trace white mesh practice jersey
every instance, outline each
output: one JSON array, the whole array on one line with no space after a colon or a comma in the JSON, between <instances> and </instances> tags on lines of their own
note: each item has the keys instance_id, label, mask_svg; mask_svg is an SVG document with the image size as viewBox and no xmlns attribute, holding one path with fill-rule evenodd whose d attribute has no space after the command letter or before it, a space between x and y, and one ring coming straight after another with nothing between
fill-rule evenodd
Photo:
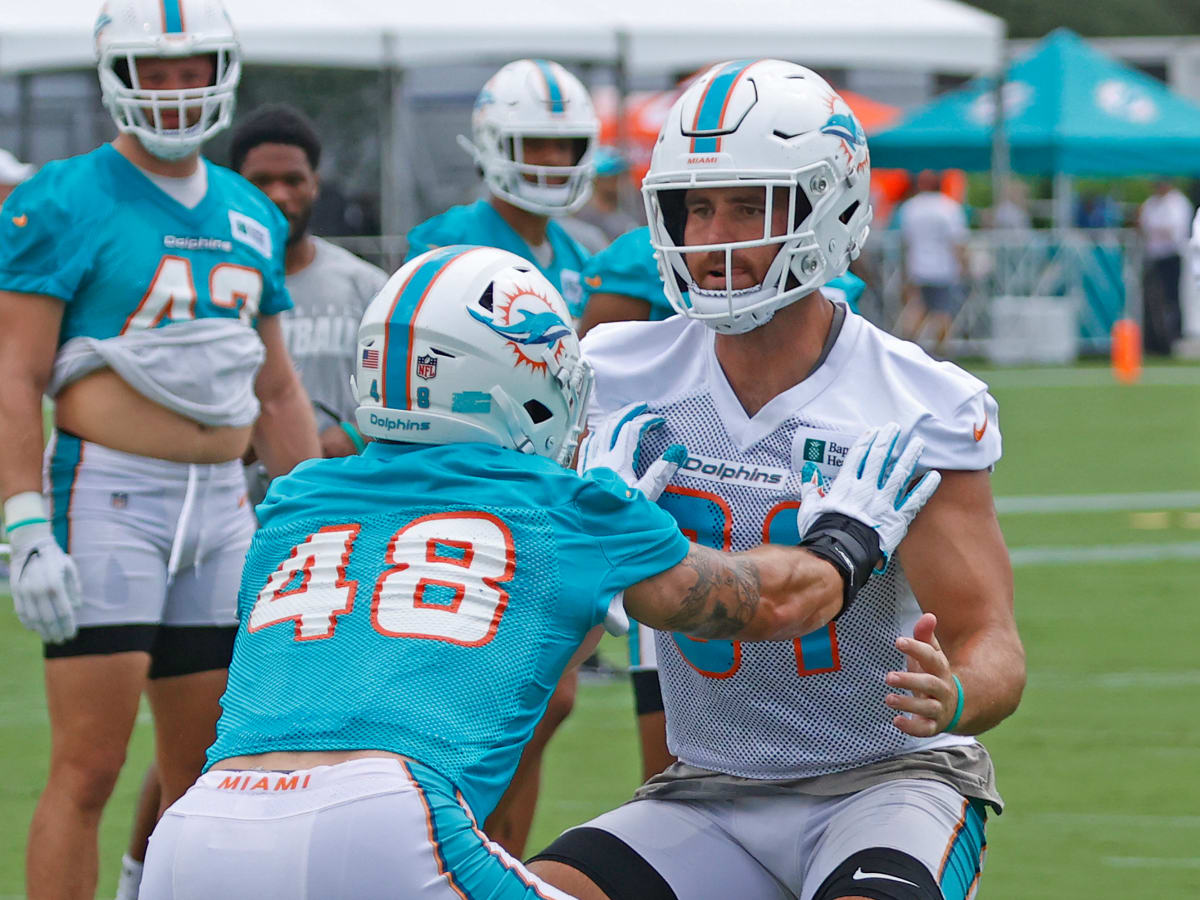
<instances>
[{"instance_id":1,"label":"white mesh practice jersey","mask_svg":"<svg viewBox=\"0 0 1200 900\"><path fill-rule=\"evenodd\" d=\"M816 463L826 477L835 478L847 452L864 429L894 421L926 442L923 467L953 470L984 470L996 463L1001 451L996 404L982 382L950 363L933 361L919 347L891 336L850 313L823 363L802 382L779 395L749 418L725 378L714 353L714 333L699 322L676 317L660 322L625 322L596 327L583 341L584 353L595 369L596 386L588 418L592 422L632 402L643 402L666 419L666 426L649 436L640 458L652 462L671 442L684 444L689 456L659 500L691 539L712 547L742 551L765 542L798 544L799 474L807 460ZM974 741L952 734L917 740L892 725L893 711L884 704L886 672L905 668L905 658L894 646L895 637L910 633L921 612L896 557L883 575L875 575L837 622L793 642L747 643L697 639L659 632L656 637L671 751L688 764L752 779L793 779L835 772L913 751Z\"/></svg>"}]
</instances>

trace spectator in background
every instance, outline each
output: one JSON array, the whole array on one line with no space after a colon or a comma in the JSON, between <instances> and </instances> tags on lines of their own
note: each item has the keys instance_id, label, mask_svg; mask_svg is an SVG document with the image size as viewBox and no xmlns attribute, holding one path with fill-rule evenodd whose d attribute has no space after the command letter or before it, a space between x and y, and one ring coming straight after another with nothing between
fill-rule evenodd
<instances>
[{"instance_id":1,"label":"spectator in background","mask_svg":"<svg viewBox=\"0 0 1200 900\"><path fill-rule=\"evenodd\" d=\"M320 187L318 169L322 147L313 125L301 112L284 104L263 106L240 123L232 135L231 166L267 194L285 216L290 226L285 259L286 284L295 306L281 317L287 346L314 407L325 457L352 455L363 448L363 439L353 423L357 402L350 389L349 377L354 371L357 328L363 312L386 281L387 273L336 245L311 234L308 227ZM265 480L261 480L261 490L250 492L257 501L265 492Z\"/></svg>"},{"instance_id":2,"label":"spectator in background","mask_svg":"<svg viewBox=\"0 0 1200 900\"><path fill-rule=\"evenodd\" d=\"M1182 253L1188 241L1194 209L1187 197L1167 180L1161 179L1154 184L1154 192L1139 208L1138 229L1143 241L1144 262L1143 283L1144 313L1144 343L1147 354L1170 355L1172 345L1181 335L1180 286Z\"/></svg>"},{"instance_id":3,"label":"spectator in background","mask_svg":"<svg viewBox=\"0 0 1200 900\"><path fill-rule=\"evenodd\" d=\"M1031 220L1028 210L1028 189L1025 183L1012 178L1007 184L1004 198L993 208L991 218L991 228L1018 231L1027 231L1031 229Z\"/></svg>"},{"instance_id":4,"label":"spectator in background","mask_svg":"<svg viewBox=\"0 0 1200 900\"><path fill-rule=\"evenodd\" d=\"M32 176L35 170L33 165L22 162L9 151L0 148L0 206L16 186Z\"/></svg>"},{"instance_id":5,"label":"spectator in background","mask_svg":"<svg viewBox=\"0 0 1200 900\"><path fill-rule=\"evenodd\" d=\"M1076 209L1075 222L1077 228L1121 228L1123 218L1121 209L1110 193L1094 190L1081 197Z\"/></svg>"},{"instance_id":6,"label":"spectator in background","mask_svg":"<svg viewBox=\"0 0 1200 900\"><path fill-rule=\"evenodd\" d=\"M630 167L624 156L615 147L599 146L595 154L596 171L592 197L586 206L573 216L561 221L565 229L592 254L598 253L619 237L638 227L642 222L621 207L621 197L629 176Z\"/></svg>"},{"instance_id":7,"label":"spectator in background","mask_svg":"<svg viewBox=\"0 0 1200 900\"><path fill-rule=\"evenodd\" d=\"M963 302L968 229L964 206L940 191L940 175L928 170L920 173L917 182L917 193L899 208L898 217L904 251L905 301L898 327L901 337L917 341L928 327L934 334L934 353L941 353L956 315Z\"/></svg>"}]
</instances>

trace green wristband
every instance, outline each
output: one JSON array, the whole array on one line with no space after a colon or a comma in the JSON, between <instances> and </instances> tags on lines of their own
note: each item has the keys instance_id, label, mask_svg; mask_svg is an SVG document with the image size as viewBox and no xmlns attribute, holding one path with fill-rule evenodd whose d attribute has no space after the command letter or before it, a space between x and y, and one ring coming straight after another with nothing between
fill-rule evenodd
<instances>
[{"instance_id":1,"label":"green wristband","mask_svg":"<svg viewBox=\"0 0 1200 900\"><path fill-rule=\"evenodd\" d=\"M12 532L18 528L26 525L42 523L47 523L47 519L43 517L32 517L11 523L6 523L5 527L8 532Z\"/></svg>"},{"instance_id":2,"label":"green wristband","mask_svg":"<svg viewBox=\"0 0 1200 900\"><path fill-rule=\"evenodd\" d=\"M957 702L954 714L951 720L942 731L949 733L958 725L963 712L965 700L963 689L960 681L957 675L952 675L952 677L957 689Z\"/></svg>"},{"instance_id":3,"label":"green wristband","mask_svg":"<svg viewBox=\"0 0 1200 900\"><path fill-rule=\"evenodd\" d=\"M352 442L357 453L361 453L366 448L366 443L357 429L352 423L345 421L340 421L339 426Z\"/></svg>"}]
</instances>

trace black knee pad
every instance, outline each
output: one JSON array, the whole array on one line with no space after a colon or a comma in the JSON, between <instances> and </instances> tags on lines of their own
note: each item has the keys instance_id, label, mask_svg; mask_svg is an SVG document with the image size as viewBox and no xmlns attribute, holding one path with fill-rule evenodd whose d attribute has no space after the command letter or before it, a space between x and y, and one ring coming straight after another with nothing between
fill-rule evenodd
<instances>
[{"instance_id":1,"label":"black knee pad","mask_svg":"<svg viewBox=\"0 0 1200 900\"><path fill-rule=\"evenodd\" d=\"M635 701L635 711L638 716L665 711L658 670L638 670L631 673L632 684Z\"/></svg>"},{"instance_id":2,"label":"black knee pad","mask_svg":"<svg viewBox=\"0 0 1200 900\"><path fill-rule=\"evenodd\" d=\"M237 626L160 626L151 652L152 660L149 672L150 680L229 668Z\"/></svg>"},{"instance_id":3,"label":"black knee pad","mask_svg":"<svg viewBox=\"0 0 1200 900\"><path fill-rule=\"evenodd\" d=\"M608 832L598 828L584 826L572 829L562 834L544 850L528 861L546 860L559 863L576 869L588 877L612 900L678 900L677 896L660 874L643 858L627 844Z\"/></svg>"},{"instance_id":4,"label":"black knee pad","mask_svg":"<svg viewBox=\"0 0 1200 900\"><path fill-rule=\"evenodd\" d=\"M913 856L891 848L876 847L857 852L841 863L818 888L812 900L833 900L844 897L866 897L875 900L944 900L942 890L927 867Z\"/></svg>"}]
</instances>

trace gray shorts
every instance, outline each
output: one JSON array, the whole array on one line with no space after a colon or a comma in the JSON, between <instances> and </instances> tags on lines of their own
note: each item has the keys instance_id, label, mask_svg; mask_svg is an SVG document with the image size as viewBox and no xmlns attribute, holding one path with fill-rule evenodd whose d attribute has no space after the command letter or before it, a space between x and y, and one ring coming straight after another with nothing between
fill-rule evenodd
<instances>
[{"instance_id":1,"label":"gray shorts","mask_svg":"<svg viewBox=\"0 0 1200 900\"><path fill-rule=\"evenodd\" d=\"M739 796L712 800L634 800L581 826L603 829L627 844L664 878L678 897L690 900L742 897L757 900L810 900L822 883L841 863L859 851L883 847L905 852L926 866L948 900L966 900L975 896L986 847L983 804L972 802L947 785L929 780L905 779L882 783L854 793L829 797L800 794Z\"/></svg>"},{"instance_id":2,"label":"gray shorts","mask_svg":"<svg viewBox=\"0 0 1200 900\"><path fill-rule=\"evenodd\" d=\"M120 625L237 626L236 602L245 555L255 528L239 460L212 465L178 463L125 453L56 430L46 451L43 478L45 495L50 499L55 537L78 565L84 604L75 617L80 627Z\"/></svg>"},{"instance_id":3,"label":"gray shorts","mask_svg":"<svg viewBox=\"0 0 1200 900\"><path fill-rule=\"evenodd\" d=\"M956 284L946 285L920 285L919 288L922 302L928 312L944 313L952 316L956 314L963 304L963 292L960 286Z\"/></svg>"}]
</instances>

